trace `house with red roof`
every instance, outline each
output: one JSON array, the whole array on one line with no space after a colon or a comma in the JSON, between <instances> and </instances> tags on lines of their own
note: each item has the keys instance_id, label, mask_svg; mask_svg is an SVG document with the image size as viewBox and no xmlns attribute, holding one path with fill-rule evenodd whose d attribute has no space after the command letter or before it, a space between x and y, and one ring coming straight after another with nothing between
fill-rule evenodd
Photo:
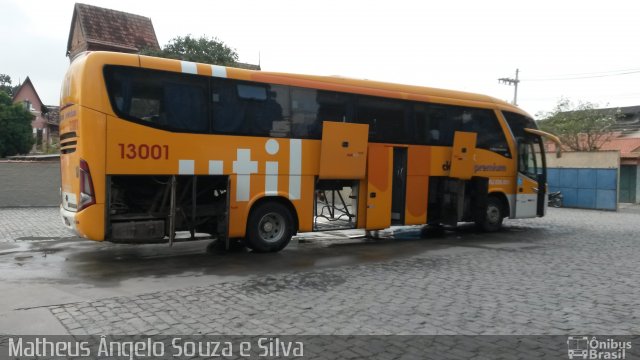
<instances>
[{"instance_id":1,"label":"house with red roof","mask_svg":"<svg viewBox=\"0 0 640 360\"><path fill-rule=\"evenodd\" d=\"M611 125L609 136L605 137L598 151L619 151L619 167L617 183L618 198L618 202L629 203L640 203L640 106L632 106L613 109L602 109L602 113L609 113L613 110L619 111L620 115L616 120L615 124ZM546 152L555 152L555 144L546 142L545 147ZM563 146L564 150L570 150Z\"/></svg>"},{"instance_id":2,"label":"house with red roof","mask_svg":"<svg viewBox=\"0 0 640 360\"><path fill-rule=\"evenodd\" d=\"M159 50L160 48L151 19L146 17L115 10L85 4L75 3L67 45L67 55L71 61L79 54L86 51L109 51L129 53L137 53L144 49L150 49Z\"/></svg>"},{"instance_id":3,"label":"house with red roof","mask_svg":"<svg viewBox=\"0 0 640 360\"><path fill-rule=\"evenodd\" d=\"M639 161L640 159L640 137L616 137L604 143L600 148L600 150L616 150L620 151L621 164L626 165L640 165Z\"/></svg>"},{"instance_id":4,"label":"house with red roof","mask_svg":"<svg viewBox=\"0 0 640 360\"><path fill-rule=\"evenodd\" d=\"M634 203L640 203L640 137L618 137L604 143L600 150L616 150L620 151L619 191L619 202Z\"/></svg>"},{"instance_id":5,"label":"house with red roof","mask_svg":"<svg viewBox=\"0 0 640 360\"><path fill-rule=\"evenodd\" d=\"M23 83L17 89L13 97L13 103L21 103L34 117L31 124L35 141L32 152L44 153L56 150L59 142L59 107L52 105L44 105L37 92L30 78L28 76Z\"/></svg>"},{"instance_id":6,"label":"house with red roof","mask_svg":"<svg viewBox=\"0 0 640 360\"><path fill-rule=\"evenodd\" d=\"M614 135L601 146L600 150L604 151L611 150L616 150L620 152L619 187L619 202L632 203L640 203L640 106L620 107L619 110L621 115L611 129Z\"/></svg>"},{"instance_id":7,"label":"house with red roof","mask_svg":"<svg viewBox=\"0 0 640 360\"><path fill-rule=\"evenodd\" d=\"M139 53L142 49L159 50L160 48L151 19L143 16L85 4L75 3L67 45L67 55L71 62L78 55L86 51L108 51L128 53ZM251 70L261 70L260 65L239 62L234 66Z\"/></svg>"}]
</instances>

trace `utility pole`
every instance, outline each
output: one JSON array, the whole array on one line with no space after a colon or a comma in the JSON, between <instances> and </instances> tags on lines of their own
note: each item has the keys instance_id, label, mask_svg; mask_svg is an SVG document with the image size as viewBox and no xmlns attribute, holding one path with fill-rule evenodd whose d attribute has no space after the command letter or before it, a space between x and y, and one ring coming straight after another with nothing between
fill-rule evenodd
<instances>
[{"instance_id":1,"label":"utility pole","mask_svg":"<svg viewBox=\"0 0 640 360\"><path fill-rule=\"evenodd\" d=\"M515 79L511 78L500 78L498 79L499 83L503 83L507 85L514 85L514 92L513 105L517 105L518 84L520 82L519 77L519 69L516 69L516 72Z\"/></svg>"}]
</instances>

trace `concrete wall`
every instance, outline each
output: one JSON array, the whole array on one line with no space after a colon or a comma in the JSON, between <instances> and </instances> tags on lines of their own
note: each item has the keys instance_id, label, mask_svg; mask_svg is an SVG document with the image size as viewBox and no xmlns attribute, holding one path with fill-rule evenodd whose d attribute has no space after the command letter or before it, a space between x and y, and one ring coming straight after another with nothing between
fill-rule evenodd
<instances>
[{"instance_id":1,"label":"concrete wall","mask_svg":"<svg viewBox=\"0 0 640 360\"><path fill-rule=\"evenodd\" d=\"M582 152L563 152L561 158L556 158L554 153L546 153L547 167L550 168L590 168L613 169L618 169L620 165L620 152L616 150L614 151Z\"/></svg>"},{"instance_id":2,"label":"concrete wall","mask_svg":"<svg viewBox=\"0 0 640 360\"><path fill-rule=\"evenodd\" d=\"M563 195L563 205L567 207L612 210L617 210L619 183L620 156L618 151L604 151L600 152L569 152L563 153L561 158L556 158L554 154L547 154L548 182L550 192L561 191Z\"/></svg>"},{"instance_id":3,"label":"concrete wall","mask_svg":"<svg viewBox=\"0 0 640 360\"><path fill-rule=\"evenodd\" d=\"M44 206L58 206L60 201L59 197L60 179L60 164L57 160L53 162L0 162L0 207Z\"/></svg>"}]
</instances>

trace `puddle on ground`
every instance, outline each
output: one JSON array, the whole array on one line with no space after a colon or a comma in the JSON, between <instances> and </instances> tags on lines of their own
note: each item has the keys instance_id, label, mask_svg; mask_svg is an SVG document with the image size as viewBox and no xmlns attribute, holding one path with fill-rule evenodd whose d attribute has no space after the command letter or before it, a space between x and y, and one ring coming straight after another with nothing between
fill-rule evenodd
<instances>
[{"instance_id":1,"label":"puddle on ground","mask_svg":"<svg viewBox=\"0 0 640 360\"><path fill-rule=\"evenodd\" d=\"M241 277L263 276L268 273L305 271L312 274L316 270L378 262L386 262L402 258L408 258L422 253L436 250L447 251L475 246L508 249L518 252L532 247L521 238L514 239L514 234L507 231L494 234L483 234L464 227L455 232L446 230L440 237L421 238L420 227L404 227L381 232L379 239L363 238L359 239L331 237L320 238L317 234L304 234L300 237L318 237L316 242L293 243L280 253L258 254L243 249L222 254L208 253L207 246L211 241L200 241L177 243L171 248L164 244L142 245L128 245L89 241L76 238L22 237L8 247L0 248L0 255L9 256L16 261L0 261L0 275L4 281L19 283L23 282L56 284L61 283L75 283L79 285L106 288L115 287L126 281L142 281L189 276L195 278L207 276L207 280ZM333 286L341 281L340 279L321 279L311 276L307 283L298 283L293 285L314 287ZM256 284L257 288L271 284Z\"/></svg>"}]
</instances>

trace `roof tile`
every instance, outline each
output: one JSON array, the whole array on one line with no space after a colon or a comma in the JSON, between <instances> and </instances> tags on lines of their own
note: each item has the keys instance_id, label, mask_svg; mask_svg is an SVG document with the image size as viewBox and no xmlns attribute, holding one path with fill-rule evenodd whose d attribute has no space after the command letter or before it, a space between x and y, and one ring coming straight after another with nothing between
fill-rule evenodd
<instances>
[{"instance_id":1,"label":"roof tile","mask_svg":"<svg viewBox=\"0 0 640 360\"><path fill-rule=\"evenodd\" d=\"M121 49L125 49L140 50L144 48L160 49L151 19L143 16L128 13L99 7L85 4L76 3L74 13L74 19L77 15L85 40L90 44L111 45Z\"/></svg>"},{"instance_id":2,"label":"roof tile","mask_svg":"<svg viewBox=\"0 0 640 360\"><path fill-rule=\"evenodd\" d=\"M600 149L601 150L620 150L622 156L629 155L632 153L640 152L640 138L616 138L604 143Z\"/></svg>"}]
</instances>

